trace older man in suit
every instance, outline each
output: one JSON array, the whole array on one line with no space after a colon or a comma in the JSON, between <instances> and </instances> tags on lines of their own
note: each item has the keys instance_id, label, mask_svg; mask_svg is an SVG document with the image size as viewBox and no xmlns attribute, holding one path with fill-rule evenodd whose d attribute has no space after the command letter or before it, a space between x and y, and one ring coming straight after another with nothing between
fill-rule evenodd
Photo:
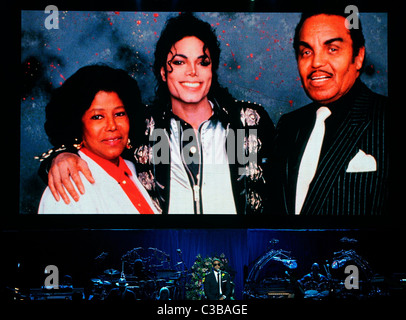
<instances>
[{"instance_id":1,"label":"older man in suit","mask_svg":"<svg viewBox=\"0 0 406 320\"><path fill-rule=\"evenodd\" d=\"M387 197L388 163L387 144L385 134L387 123L386 109L388 99L369 90L359 79L365 56L365 43L360 22L358 29L350 28L345 16L336 13L303 14L295 33L294 46L301 80L306 93L314 102L308 105L282 116L278 124L272 162L273 169L272 180L273 185L271 210L275 213L303 215L380 215L385 212Z\"/></svg>"}]
</instances>

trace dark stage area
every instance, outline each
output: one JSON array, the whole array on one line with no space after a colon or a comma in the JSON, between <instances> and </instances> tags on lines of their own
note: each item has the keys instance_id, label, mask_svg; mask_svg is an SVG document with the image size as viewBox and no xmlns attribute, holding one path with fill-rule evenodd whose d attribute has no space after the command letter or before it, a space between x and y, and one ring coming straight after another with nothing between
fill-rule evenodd
<instances>
[{"instance_id":1,"label":"dark stage area","mask_svg":"<svg viewBox=\"0 0 406 320\"><path fill-rule=\"evenodd\" d=\"M197 272L204 274L212 270L210 264L203 271L196 269L197 261L219 257L224 263L223 268L230 273L234 288L233 300L263 300L289 298L316 300L332 299L345 300L391 299L405 296L406 261L402 256L403 236L397 228L383 229L345 229L185 229L109 230L79 229L6 231L1 234L3 246L1 289L5 299L12 301L22 300L34 301L55 299L65 290L64 298L69 301L73 296L84 301L105 300L111 290L118 287L119 278L125 278L129 289L135 292L136 300L156 300L162 287L168 287L171 300L184 300L195 296L193 290L203 290ZM310 272L314 262L320 266L319 273L328 278L325 284L302 284L298 290L298 280ZM60 289L44 288L47 276L44 270L50 266L57 266ZM355 265L358 269L358 288L350 290L345 288L345 282L350 273L344 270L347 265ZM137 273L141 268L143 272L143 279Z\"/></svg>"}]
</instances>

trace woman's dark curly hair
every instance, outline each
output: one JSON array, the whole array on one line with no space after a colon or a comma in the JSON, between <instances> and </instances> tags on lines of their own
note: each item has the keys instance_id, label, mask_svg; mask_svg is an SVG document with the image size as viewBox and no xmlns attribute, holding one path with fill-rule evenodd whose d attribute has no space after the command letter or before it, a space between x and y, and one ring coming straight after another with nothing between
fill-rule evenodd
<instances>
[{"instance_id":1,"label":"woman's dark curly hair","mask_svg":"<svg viewBox=\"0 0 406 320\"><path fill-rule=\"evenodd\" d=\"M141 100L141 96L137 82L123 70L111 68L105 65L89 65L81 68L64 82L62 86L54 90L49 103L46 107L46 121L44 126L47 134L52 145L56 147L63 145L70 146L81 142L83 129L82 116L90 106L95 96L99 91L114 92L119 96L123 103L130 122L130 131L129 138L134 137L134 132L137 128L141 128L144 118L143 114L144 110Z\"/></svg>"},{"instance_id":2,"label":"woman's dark curly hair","mask_svg":"<svg viewBox=\"0 0 406 320\"><path fill-rule=\"evenodd\" d=\"M204 43L203 54L207 48L210 52L212 67L212 84L208 96L209 100L215 97L227 95L231 98L227 90L221 87L218 81L217 71L219 66L220 56L220 45L215 32L210 24L199 19L191 13L183 13L167 20L166 24L156 45L155 52L155 59L153 67L154 72L157 82L155 102L157 106L164 107L170 103L170 95L167 84L162 80L161 73L162 66L167 72L171 72L170 65L167 67L167 57L173 45L185 37L192 36L196 37Z\"/></svg>"}]
</instances>

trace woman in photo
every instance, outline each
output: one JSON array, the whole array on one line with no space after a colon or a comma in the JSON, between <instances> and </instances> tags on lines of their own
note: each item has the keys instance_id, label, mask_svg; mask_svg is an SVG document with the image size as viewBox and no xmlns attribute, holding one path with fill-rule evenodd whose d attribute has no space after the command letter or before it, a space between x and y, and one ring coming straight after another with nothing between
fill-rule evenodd
<instances>
[{"instance_id":1,"label":"woman in photo","mask_svg":"<svg viewBox=\"0 0 406 320\"><path fill-rule=\"evenodd\" d=\"M82 195L80 201L75 201L71 198L68 204L63 201L57 201L53 196L49 187L45 188L39 207L38 214L71 214L78 213L87 214L118 213L122 214L129 213L153 214L159 212L137 177L134 164L122 158L122 153L131 148L130 137L134 138L136 129L142 127L143 115L143 107L137 82L128 75L125 71L100 65L82 67L61 86L55 90L49 103L46 107L46 118L45 129L51 143L55 146L68 146L73 144L79 149L78 154L87 164L93 178L93 184L86 179L82 179L86 193Z\"/></svg>"}]
</instances>

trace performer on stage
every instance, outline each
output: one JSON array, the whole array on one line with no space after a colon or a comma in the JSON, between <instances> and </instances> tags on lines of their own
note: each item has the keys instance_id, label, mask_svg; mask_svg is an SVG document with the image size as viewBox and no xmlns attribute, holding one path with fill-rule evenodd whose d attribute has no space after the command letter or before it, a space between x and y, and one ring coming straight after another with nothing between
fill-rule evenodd
<instances>
[{"instance_id":1,"label":"performer on stage","mask_svg":"<svg viewBox=\"0 0 406 320\"><path fill-rule=\"evenodd\" d=\"M120 278L116 285L118 287L111 289L106 299L107 302L115 303L120 302L132 302L136 300L136 296L134 292L132 290L128 289L128 283L127 283L125 278Z\"/></svg>"},{"instance_id":2,"label":"performer on stage","mask_svg":"<svg viewBox=\"0 0 406 320\"><path fill-rule=\"evenodd\" d=\"M318 263L313 263L313 264L311 268L311 272L305 275L299 280L298 280L301 285L306 289L307 289L314 284L318 285L322 283L327 281L327 277L319 273L320 269Z\"/></svg>"},{"instance_id":3,"label":"performer on stage","mask_svg":"<svg viewBox=\"0 0 406 320\"><path fill-rule=\"evenodd\" d=\"M232 287L230 275L226 272L221 270L221 262L219 259L215 258L212 263L213 269L206 277L204 281L204 290L207 300L230 300L231 298Z\"/></svg>"}]
</instances>

